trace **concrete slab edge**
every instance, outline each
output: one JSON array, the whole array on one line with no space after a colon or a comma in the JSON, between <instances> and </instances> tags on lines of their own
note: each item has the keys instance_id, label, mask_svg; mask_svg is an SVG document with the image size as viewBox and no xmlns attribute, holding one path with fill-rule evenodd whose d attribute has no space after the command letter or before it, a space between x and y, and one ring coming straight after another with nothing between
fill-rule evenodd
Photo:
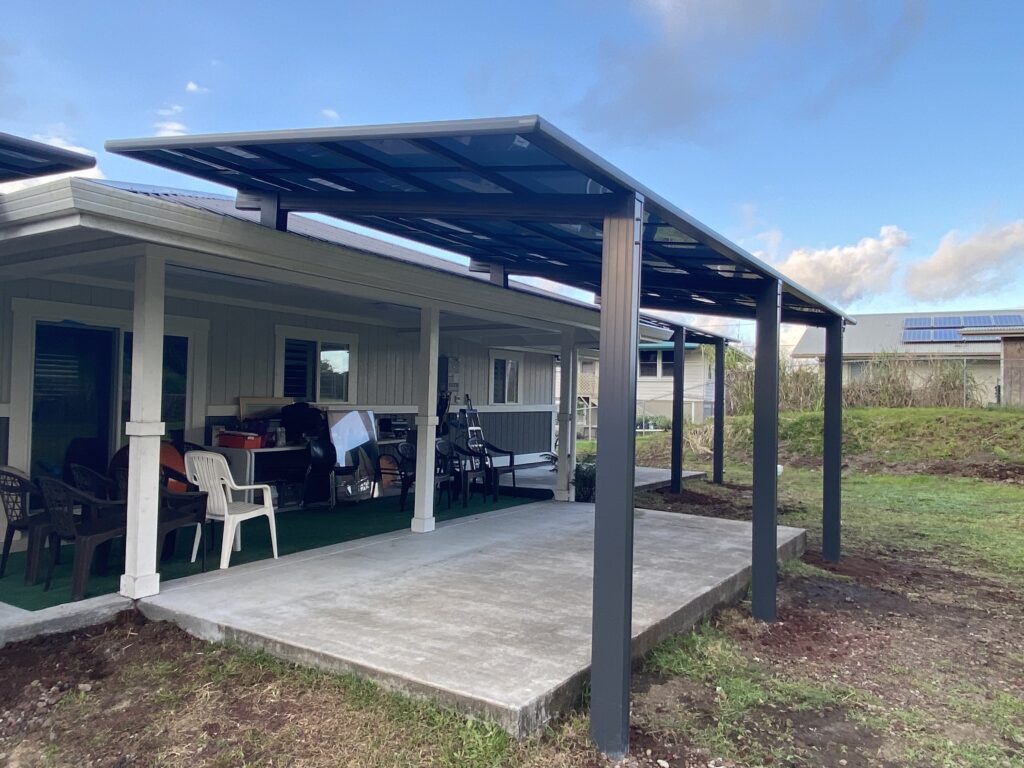
<instances>
[{"instance_id":1,"label":"concrete slab edge","mask_svg":"<svg viewBox=\"0 0 1024 768\"><path fill-rule=\"evenodd\" d=\"M0 646L41 636L72 631L103 623L112 619L121 613L133 610L133 600L117 594L110 594L31 612L26 615L0 625Z\"/></svg>"},{"instance_id":2,"label":"concrete slab edge","mask_svg":"<svg viewBox=\"0 0 1024 768\"><path fill-rule=\"evenodd\" d=\"M248 630L243 630L140 600L137 607L147 619L170 621L197 638L211 642L223 642L265 652L278 659L334 674L352 674L375 683L383 689L457 711L464 715L493 721L517 739L527 735L519 732L520 713L512 707L436 686L373 667L345 660L325 652L282 641L272 637Z\"/></svg>"},{"instance_id":3,"label":"concrete slab edge","mask_svg":"<svg viewBox=\"0 0 1024 768\"><path fill-rule=\"evenodd\" d=\"M637 661L670 636L690 631L704 618L720 608L734 603L741 599L748 589L751 577L751 566L746 566L703 593L697 598L667 617L634 636L632 640L632 658ZM589 664L568 679L523 707L519 713L518 738L539 735L553 719L580 704L590 675ZM784 561L801 556L806 549L806 531L800 530L779 544L778 559Z\"/></svg>"},{"instance_id":4,"label":"concrete slab edge","mask_svg":"<svg viewBox=\"0 0 1024 768\"><path fill-rule=\"evenodd\" d=\"M136 606L148 619L170 621L194 636L206 641L231 643L266 652L279 659L336 674L353 674L377 683L383 689L437 704L469 716L490 719L517 740L538 736L555 718L580 705L590 673L589 665L579 670L568 679L520 708L480 699L365 665L350 662L327 653L285 642L252 631L242 630L144 601L139 601ZM744 595L749 585L751 568L747 565L669 616L633 637L632 658L640 658L669 636L689 631L702 619L719 608L734 603ZM778 546L779 560L784 561L800 556L806 550L806 532L801 530L789 537Z\"/></svg>"}]
</instances>

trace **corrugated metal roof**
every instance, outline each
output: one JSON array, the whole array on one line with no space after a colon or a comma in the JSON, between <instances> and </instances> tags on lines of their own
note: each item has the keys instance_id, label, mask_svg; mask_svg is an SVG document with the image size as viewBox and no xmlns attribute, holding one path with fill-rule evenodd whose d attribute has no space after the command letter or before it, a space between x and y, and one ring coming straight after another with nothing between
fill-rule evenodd
<instances>
[{"instance_id":1,"label":"corrugated metal roof","mask_svg":"<svg viewBox=\"0 0 1024 768\"><path fill-rule=\"evenodd\" d=\"M933 317L939 315L955 315L970 317L999 314L993 311L961 311L957 312L930 312L862 314L856 316L857 324L846 328L844 335L843 347L844 357L868 357L882 353L896 353L902 355L925 357L998 357L1000 353L1000 342L906 343L902 341L906 318ZM825 343L823 330L808 327L791 354L796 358L811 358L824 356ZM984 335L991 335L995 332L990 328L983 328ZM1007 313L1022 311L1012 308Z\"/></svg>"}]
</instances>

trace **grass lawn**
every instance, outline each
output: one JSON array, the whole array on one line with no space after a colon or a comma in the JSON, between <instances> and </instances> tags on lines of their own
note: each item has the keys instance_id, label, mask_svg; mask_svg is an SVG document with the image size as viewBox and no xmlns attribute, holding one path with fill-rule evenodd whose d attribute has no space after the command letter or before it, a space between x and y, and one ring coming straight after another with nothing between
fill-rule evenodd
<instances>
[{"instance_id":1,"label":"grass lawn","mask_svg":"<svg viewBox=\"0 0 1024 768\"><path fill-rule=\"evenodd\" d=\"M1024 486L1015 481L909 471L896 463L922 459L908 448L903 459L865 469L852 460L844 478L844 562L834 567L817 559L821 475L812 462L788 464L780 482L780 522L810 529L810 551L780 571L780 621L767 626L750 620L747 603L722 610L697 630L671 638L646 657L634 675L631 766L894 766L959 768L1024 766ZM293 667L236 647L199 642L165 624L128 622L100 627L88 632L13 645L0 652L0 761L23 765L300 766L607 766L587 745L587 714L579 713L552 727L543 738L517 745L496 727L394 695L359 680ZM750 518L750 468L735 457L727 465L725 487L692 481L682 494L640 493L637 505L688 513ZM637 452L654 464L662 447L657 438L643 438Z\"/></svg>"}]
</instances>

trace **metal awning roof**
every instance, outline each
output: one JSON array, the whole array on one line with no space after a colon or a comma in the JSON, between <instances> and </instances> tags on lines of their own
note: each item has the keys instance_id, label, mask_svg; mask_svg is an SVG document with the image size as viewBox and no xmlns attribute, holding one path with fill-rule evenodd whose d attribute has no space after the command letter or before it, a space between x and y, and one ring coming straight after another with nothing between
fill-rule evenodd
<instances>
[{"instance_id":1,"label":"metal awning roof","mask_svg":"<svg viewBox=\"0 0 1024 768\"><path fill-rule=\"evenodd\" d=\"M260 208L270 200L283 211L316 212L467 256L482 268L499 264L510 274L529 275L600 293L602 230L605 213L620 209L625 196L639 194L645 198L641 307L753 318L756 296L764 278L783 282L783 321L819 325L842 312L781 275L776 270L698 222L536 115L523 117L357 127L172 137L109 141L106 149L237 189L239 208Z\"/></svg>"},{"instance_id":2,"label":"metal awning roof","mask_svg":"<svg viewBox=\"0 0 1024 768\"><path fill-rule=\"evenodd\" d=\"M96 161L93 157L43 143L0 132L0 183L93 168Z\"/></svg>"}]
</instances>

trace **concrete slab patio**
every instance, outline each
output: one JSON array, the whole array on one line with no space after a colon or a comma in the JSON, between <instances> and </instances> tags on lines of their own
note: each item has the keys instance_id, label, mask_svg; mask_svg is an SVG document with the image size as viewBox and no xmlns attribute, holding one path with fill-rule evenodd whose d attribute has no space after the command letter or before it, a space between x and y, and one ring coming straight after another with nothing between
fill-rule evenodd
<instances>
[{"instance_id":1,"label":"concrete slab patio","mask_svg":"<svg viewBox=\"0 0 1024 768\"><path fill-rule=\"evenodd\" d=\"M202 639L235 641L287 659L333 671L354 671L396 689L497 721L516 737L533 734L580 697L590 659L593 505L544 501L440 524L435 532L425 535L402 531L168 582L160 595L137 603L149 618L171 620ZM667 635L690 627L715 606L741 596L749 581L751 529L743 522L637 510L633 631L635 653L644 653ZM780 527L778 539L780 557L796 556L804 547L804 531Z\"/></svg>"}]
</instances>

